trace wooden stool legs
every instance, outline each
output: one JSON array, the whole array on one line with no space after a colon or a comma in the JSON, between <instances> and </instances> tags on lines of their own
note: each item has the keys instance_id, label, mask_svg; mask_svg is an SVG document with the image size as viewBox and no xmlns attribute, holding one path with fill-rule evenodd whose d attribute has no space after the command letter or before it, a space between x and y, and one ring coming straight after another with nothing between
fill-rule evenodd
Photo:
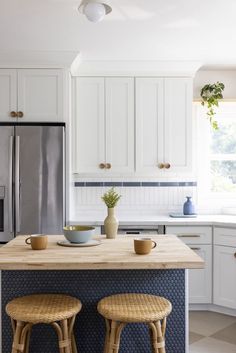
<instances>
[{"instance_id":1,"label":"wooden stool legs","mask_svg":"<svg viewBox=\"0 0 236 353\"><path fill-rule=\"evenodd\" d=\"M71 318L66 320L63 320L58 323L54 322L52 325L56 331L58 336L59 346L59 352L62 353L78 353L77 349L74 335L73 330L75 319L75 315Z\"/></svg>"},{"instance_id":2,"label":"wooden stool legs","mask_svg":"<svg viewBox=\"0 0 236 353\"><path fill-rule=\"evenodd\" d=\"M104 353L117 353L119 352L120 342L120 338L122 330L125 327L126 323L122 323L106 319L106 333L105 344Z\"/></svg>"},{"instance_id":3,"label":"wooden stool legs","mask_svg":"<svg viewBox=\"0 0 236 353\"><path fill-rule=\"evenodd\" d=\"M19 321L14 321L13 319L11 320L12 324L13 334L14 336L12 348L12 353L28 353L29 351L29 341L30 333L32 325L28 323L26 323Z\"/></svg>"},{"instance_id":4,"label":"wooden stool legs","mask_svg":"<svg viewBox=\"0 0 236 353\"><path fill-rule=\"evenodd\" d=\"M155 353L166 353L165 346L165 338L166 322L166 318L164 318L162 322L162 325L160 321L149 323L151 340L152 348L152 352Z\"/></svg>"},{"instance_id":5,"label":"wooden stool legs","mask_svg":"<svg viewBox=\"0 0 236 353\"><path fill-rule=\"evenodd\" d=\"M106 319L105 318L106 324L106 335L105 342L104 353L118 353L120 345L120 338L122 330L127 324ZM165 346L165 338L166 322L166 318L161 321L154 322L148 323L150 329L150 333L152 349L152 353L166 353Z\"/></svg>"},{"instance_id":6,"label":"wooden stool legs","mask_svg":"<svg viewBox=\"0 0 236 353\"><path fill-rule=\"evenodd\" d=\"M51 324L54 328L56 332L58 337L59 347L59 353L78 353L77 349L74 335L73 330L75 319L75 315L71 319L63 320L58 323L55 322ZM12 318L12 326L14 338L13 337L12 353L29 353L29 347L30 337L32 326L32 324L19 321L14 321Z\"/></svg>"}]
</instances>

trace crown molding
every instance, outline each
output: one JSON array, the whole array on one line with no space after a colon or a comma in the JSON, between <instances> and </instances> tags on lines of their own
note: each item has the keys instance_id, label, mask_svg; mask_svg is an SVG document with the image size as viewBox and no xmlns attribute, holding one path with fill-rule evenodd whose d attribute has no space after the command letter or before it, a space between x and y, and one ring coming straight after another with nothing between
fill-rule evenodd
<instances>
[{"instance_id":1,"label":"crown molding","mask_svg":"<svg viewBox=\"0 0 236 353\"><path fill-rule=\"evenodd\" d=\"M3 68L57 68L70 69L73 64L78 58L81 55L77 52L73 51L26 51L20 50L22 51L0 51L0 67Z\"/></svg>"},{"instance_id":2,"label":"crown molding","mask_svg":"<svg viewBox=\"0 0 236 353\"><path fill-rule=\"evenodd\" d=\"M80 61L78 65L73 67L73 70L70 71L73 76L141 76L145 77L149 76L178 77L178 76L185 77L194 77L196 73L202 65L201 62L193 61L100 61L82 60L80 57Z\"/></svg>"}]
</instances>

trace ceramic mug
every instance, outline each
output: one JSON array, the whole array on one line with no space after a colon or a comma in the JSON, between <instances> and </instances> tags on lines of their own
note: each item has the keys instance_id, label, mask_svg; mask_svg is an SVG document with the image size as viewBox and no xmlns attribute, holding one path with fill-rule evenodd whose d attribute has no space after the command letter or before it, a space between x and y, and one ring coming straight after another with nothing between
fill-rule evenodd
<instances>
[{"instance_id":1,"label":"ceramic mug","mask_svg":"<svg viewBox=\"0 0 236 353\"><path fill-rule=\"evenodd\" d=\"M25 242L27 245L31 245L31 248L34 250L43 250L47 248L48 240L48 239L47 235L41 234L33 234L25 240Z\"/></svg>"},{"instance_id":2,"label":"ceramic mug","mask_svg":"<svg viewBox=\"0 0 236 353\"><path fill-rule=\"evenodd\" d=\"M150 238L136 238L138 239L134 239L134 249L136 253L137 254L142 255L149 254L153 248L154 249L157 245L157 243Z\"/></svg>"}]
</instances>

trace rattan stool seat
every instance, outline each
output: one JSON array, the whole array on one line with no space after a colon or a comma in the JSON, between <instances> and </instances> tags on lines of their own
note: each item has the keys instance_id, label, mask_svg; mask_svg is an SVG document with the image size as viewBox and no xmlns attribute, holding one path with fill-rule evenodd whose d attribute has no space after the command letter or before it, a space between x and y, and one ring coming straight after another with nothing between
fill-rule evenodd
<instances>
[{"instance_id":1,"label":"rattan stool seat","mask_svg":"<svg viewBox=\"0 0 236 353\"><path fill-rule=\"evenodd\" d=\"M67 319L72 317L78 313L81 309L82 305L80 301L76 298L65 295L55 294L40 294L38 295L32 295L21 297L14 299L7 304L6 309L7 314L14 320L19 321L35 324L42 323L50 323Z\"/></svg>"},{"instance_id":2,"label":"rattan stool seat","mask_svg":"<svg viewBox=\"0 0 236 353\"><path fill-rule=\"evenodd\" d=\"M161 320L169 315L172 309L171 303L165 298L152 295L144 294L137 294L130 293L126 294L118 294L103 298L98 304L98 312L107 319L115 321L130 323L135 322L153 322Z\"/></svg>"}]
</instances>

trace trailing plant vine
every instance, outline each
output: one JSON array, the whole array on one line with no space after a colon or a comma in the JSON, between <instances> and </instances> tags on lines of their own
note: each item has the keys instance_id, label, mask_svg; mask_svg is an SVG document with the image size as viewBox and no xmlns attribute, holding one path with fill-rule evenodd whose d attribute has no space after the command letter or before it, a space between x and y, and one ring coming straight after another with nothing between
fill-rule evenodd
<instances>
[{"instance_id":1,"label":"trailing plant vine","mask_svg":"<svg viewBox=\"0 0 236 353\"><path fill-rule=\"evenodd\" d=\"M201 89L201 93L200 93L202 100L201 104L207 107L208 111L207 112L207 116L213 129L217 130L219 128L217 122L214 118L214 117L216 113L214 108L219 106L219 100L224 98L223 97L223 93L222 93L225 87L224 83L217 82L213 84L207 84Z\"/></svg>"}]
</instances>

